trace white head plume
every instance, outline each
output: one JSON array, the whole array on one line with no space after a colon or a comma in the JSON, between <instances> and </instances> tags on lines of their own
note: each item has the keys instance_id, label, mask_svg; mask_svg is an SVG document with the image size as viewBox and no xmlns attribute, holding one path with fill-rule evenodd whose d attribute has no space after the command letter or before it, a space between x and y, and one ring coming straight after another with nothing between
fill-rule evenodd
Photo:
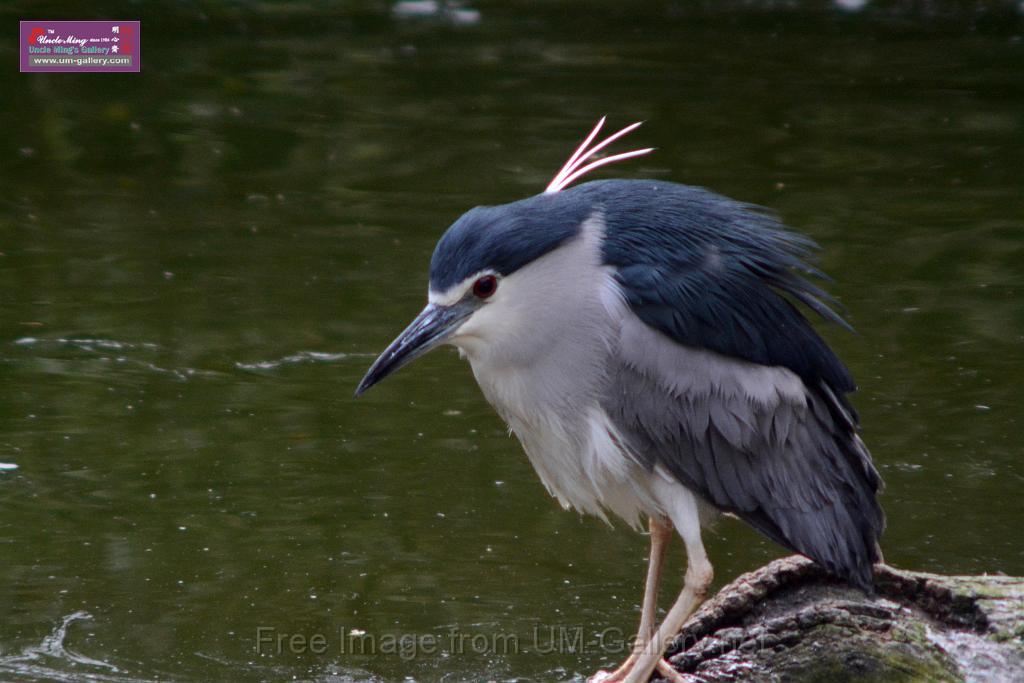
<instances>
[{"instance_id":1,"label":"white head plume","mask_svg":"<svg viewBox=\"0 0 1024 683\"><path fill-rule=\"evenodd\" d=\"M544 193L552 193L560 191L585 174L601 166L652 152L654 148L646 148L617 154L599 159L584 166L585 162L605 147L639 127L643 122L636 122L620 130L592 147L588 148L605 123L606 117L602 117L591 132L555 176L546 188Z\"/></svg>"}]
</instances>

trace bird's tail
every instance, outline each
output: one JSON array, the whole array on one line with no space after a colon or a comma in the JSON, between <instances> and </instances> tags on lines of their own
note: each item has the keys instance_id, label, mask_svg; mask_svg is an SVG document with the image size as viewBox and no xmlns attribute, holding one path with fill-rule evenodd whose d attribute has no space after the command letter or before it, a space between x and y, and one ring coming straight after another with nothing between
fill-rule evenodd
<instances>
[{"instance_id":1,"label":"bird's tail","mask_svg":"<svg viewBox=\"0 0 1024 683\"><path fill-rule=\"evenodd\" d=\"M762 508L742 516L757 529L777 542L816 561L831 573L868 592L872 591L874 565L882 561L879 539L885 528L885 516L876 496L884 485L865 445L856 432L856 423L851 410L827 388L808 399L818 425L815 464L799 477L804 485L815 489L813 498L827 503L817 506L780 506L767 510Z\"/></svg>"}]
</instances>

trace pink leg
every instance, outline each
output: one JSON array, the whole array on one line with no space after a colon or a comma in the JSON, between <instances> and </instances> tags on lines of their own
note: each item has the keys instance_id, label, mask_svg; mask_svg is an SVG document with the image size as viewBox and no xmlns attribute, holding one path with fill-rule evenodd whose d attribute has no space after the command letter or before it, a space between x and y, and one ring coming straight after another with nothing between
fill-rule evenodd
<instances>
[{"instance_id":1,"label":"pink leg","mask_svg":"<svg viewBox=\"0 0 1024 683\"><path fill-rule=\"evenodd\" d=\"M598 679L603 683L615 683L622 680L628 675L639 656L655 632L655 619L660 580L667 546L673 532L673 526L666 520L649 517L649 527L651 543L648 568L642 604L641 618L634 651L618 669Z\"/></svg>"},{"instance_id":2,"label":"pink leg","mask_svg":"<svg viewBox=\"0 0 1024 683\"><path fill-rule=\"evenodd\" d=\"M681 629L686 620L704 600L713 578L713 570L703 546L696 499L691 495L676 494L673 498L673 505L669 512L674 525L682 537L686 547L688 562L683 589L662 623L636 660L624 683L647 683L656 668L661 672L664 652Z\"/></svg>"}]
</instances>

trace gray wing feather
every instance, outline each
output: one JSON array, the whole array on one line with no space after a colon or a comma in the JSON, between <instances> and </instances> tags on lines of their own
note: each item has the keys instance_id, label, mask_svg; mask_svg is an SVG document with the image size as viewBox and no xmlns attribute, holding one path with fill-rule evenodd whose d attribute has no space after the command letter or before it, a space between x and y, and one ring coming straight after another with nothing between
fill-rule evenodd
<instances>
[{"instance_id":1,"label":"gray wing feather","mask_svg":"<svg viewBox=\"0 0 1024 683\"><path fill-rule=\"evenodd\" d=\"M884 516L874 497L881 483L867 451L855 431L855 421L828 388L812 389L787 368L760 365L677 344L627 313L622 323L622 332L609 392L603 406L639 461L649 468L659 467L719 509L734 513L776 542L816 560L832 572L864 588L870 587L872 564L878 559L877 540L884 526Z\"/></svg>"}]
</instances>

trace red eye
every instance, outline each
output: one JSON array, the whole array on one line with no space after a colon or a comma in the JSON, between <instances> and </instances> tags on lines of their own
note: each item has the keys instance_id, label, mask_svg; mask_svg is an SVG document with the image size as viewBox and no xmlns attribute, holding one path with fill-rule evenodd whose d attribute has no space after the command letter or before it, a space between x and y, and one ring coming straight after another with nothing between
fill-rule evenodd
<instances>
[{"instance_id":1,"label":"red eye","mask_svg":"<svg viewBox=\"0 0 1024 683\"><path fill-rule=\"evenodd\" d=\"M476 280L473 285L473 292L475 296L481 299L485 299L493 295L497 288L497 278L492 275L485 275Z\"/></svg>"}]
</instances>

